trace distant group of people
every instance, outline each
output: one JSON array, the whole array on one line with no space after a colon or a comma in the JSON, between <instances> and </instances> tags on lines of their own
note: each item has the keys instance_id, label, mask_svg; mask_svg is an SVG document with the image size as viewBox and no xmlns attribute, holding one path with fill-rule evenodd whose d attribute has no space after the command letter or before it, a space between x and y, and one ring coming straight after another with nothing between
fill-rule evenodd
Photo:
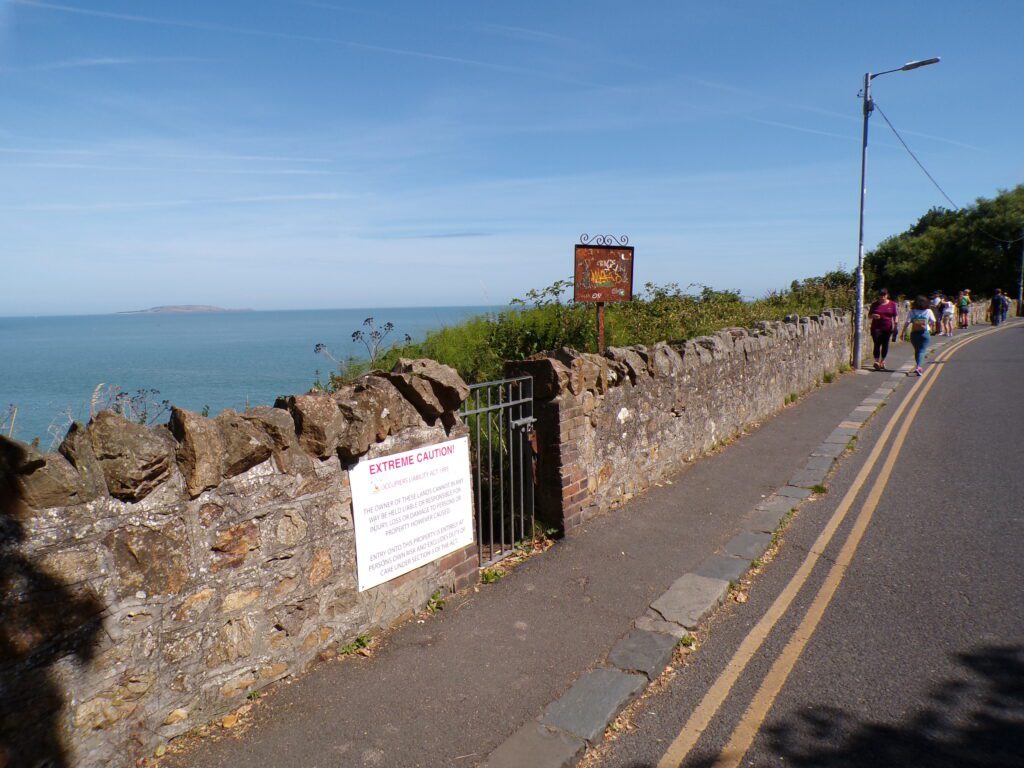
<instances>
[{"instance_id":1,"label":"distant group of people","mask_svg":"<svg viewBox=\"0 0 1024 768\"><path fill-rule=\"evenodd\" d=\"M970 289L964 289L953 299L937 291L929 298L921 294L913 301L902 327L902 338L911 342L915 351L915 367L913 374L919 376L923 375L923 363L932 335L953 336L955 314L958 328L965 329L970 326L972 301ZM899 305L896 301L890 298L888 290L883 288L869 310L875 370L887 370L885 364L890 342L896 342L901 335ZM1001 289L996 289L986 312L993 326L1006 321L1010 306L1010 301Z\"/></svg>"}]
</instances>

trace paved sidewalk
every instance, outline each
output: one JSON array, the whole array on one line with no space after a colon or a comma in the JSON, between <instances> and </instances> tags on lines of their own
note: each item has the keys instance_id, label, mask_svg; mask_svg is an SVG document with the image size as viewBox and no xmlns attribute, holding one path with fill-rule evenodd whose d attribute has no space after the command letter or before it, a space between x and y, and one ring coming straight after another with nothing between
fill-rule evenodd
<instances>
[{"instance_id":1,"label":"paved sidewalk","mask_svg":"<svg viewBox=\"0 0 1024 768\"><path fill-rule=\"evenodd\" d=\"M280 686L254 706L252 727L199 742L186 754L168 755L160 765L198 768L285 765L313 768L347 766L527 766L570 765L589 741L599 740L608 720L664 668L677 638L717 604L729 583L763 550L777 521L821 480L861 424L902 379L903 374L859 372L817 390L716 455L695 461L667 484L584 526L583 532L522 564L499 582L449 600L444 610L421 623L411 622L392 633L371 658L356 657L320 665L292 684ZM889 364L908 364L910 344L896 345Z\"/></svg>"}]
</instances>

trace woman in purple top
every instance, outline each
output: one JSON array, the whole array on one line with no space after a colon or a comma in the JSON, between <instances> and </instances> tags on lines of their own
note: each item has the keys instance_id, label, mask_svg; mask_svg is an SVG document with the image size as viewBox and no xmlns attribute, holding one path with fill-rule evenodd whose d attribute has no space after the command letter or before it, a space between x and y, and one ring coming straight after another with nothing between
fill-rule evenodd
<instances>
[{"instance_id":1,"label":"woman in purple top","mask_svg":"<svg viewBox=\"0 0 1024 768\"><path fill-rule=\"evenodd\" d=\"M871 322L870 328L873 344L874 370L885 370L885 360L887 356L890 340L896 341L898 334L898 304L890 299L887 289L883 288L879 292L879 298L870 306L869 315Z\"/></svg>"}]
</instances>

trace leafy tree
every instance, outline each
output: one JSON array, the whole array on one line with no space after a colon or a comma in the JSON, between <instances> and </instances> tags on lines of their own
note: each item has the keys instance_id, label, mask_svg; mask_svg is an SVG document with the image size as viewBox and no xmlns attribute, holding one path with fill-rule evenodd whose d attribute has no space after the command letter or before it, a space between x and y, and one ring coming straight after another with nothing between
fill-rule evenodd
<instances>
[{"instance_id":1,"label":"leafy tree","mask_svg":"<svg viewBox=\"0 0 1024 768\"><path fill-rule=\"evenodd\" d=\"M866 267L873 288L888 287L893 293L910 295L939 290L951 294L968 287L977 295L990 295L995 288L1003 288L1012 295L1016 293L1024 238L1024 184L1000 193L993 199L980 198L970 207L954 211L937 207L928 211L908 230L885 240L865 257Z\"/></svg>"}]
</instances>

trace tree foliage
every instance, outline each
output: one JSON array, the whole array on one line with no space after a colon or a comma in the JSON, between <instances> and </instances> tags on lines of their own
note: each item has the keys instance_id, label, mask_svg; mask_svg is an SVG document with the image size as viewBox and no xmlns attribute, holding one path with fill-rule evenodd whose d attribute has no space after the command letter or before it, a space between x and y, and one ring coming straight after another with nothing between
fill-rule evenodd
<instances>
[{"instance_id":1,"label":"tree foliage","mask_svg":"<svg viewBox=\"0 0 1024 768\"><path fill-rule=\"evenodd\" d=\"M979 198L973 206L955 211L937 207L928 211L908 230L885 240L865 257L866 269L874 288L886 287L895 294L913 295L938 290L951 294L968 287L976 295L990 295L996 287L1015 295L1018 283L1024 233L1024 185L1018 185L1014 190L1000 192L994 199Z\"/></svg>"}]
</instances>

